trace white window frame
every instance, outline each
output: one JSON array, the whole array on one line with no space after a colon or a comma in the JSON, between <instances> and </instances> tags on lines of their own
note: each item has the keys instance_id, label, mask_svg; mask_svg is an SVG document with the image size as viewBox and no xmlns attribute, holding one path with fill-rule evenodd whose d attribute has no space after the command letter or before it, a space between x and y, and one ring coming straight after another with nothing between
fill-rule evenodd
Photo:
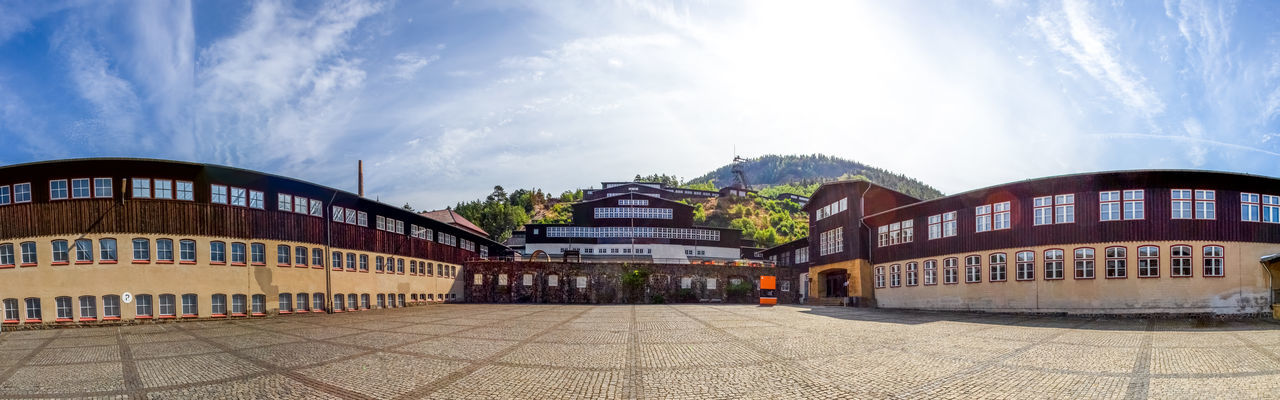
<instances>
[{"instance_id":1,"label":"white window frame","mask_svg":"<svg viewBox=\"0 0 1280 400\"><path fill-rule=\"evenodd\" d=\"M229 187L225 185L211 184L210 187L210 202L214 204L229 204Z\"/></svg>"}]
</instances>

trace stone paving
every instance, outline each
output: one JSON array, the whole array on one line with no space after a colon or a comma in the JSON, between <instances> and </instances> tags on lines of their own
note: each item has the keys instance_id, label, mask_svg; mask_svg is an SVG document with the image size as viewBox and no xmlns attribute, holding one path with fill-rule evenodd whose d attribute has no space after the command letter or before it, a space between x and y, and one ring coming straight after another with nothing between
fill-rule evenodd
<instances>
[{"instance_id":1,"label":"stone paving","mask_svg":"<svg viewBox=\"0 0 1280 400\"><path fill-rule=\"evenodd\" d=\"M585 399L610 398L769 399L782 398L1018 398L1280 398L1280 325L1273 321L1151 320L909 312L828 307L701 305L592 306L586 305L462 305L442 305L330 315L283 316L274 318L0 333L0 398L346 398L351 399L474 398Z\"/></svg>"}]
</instances>

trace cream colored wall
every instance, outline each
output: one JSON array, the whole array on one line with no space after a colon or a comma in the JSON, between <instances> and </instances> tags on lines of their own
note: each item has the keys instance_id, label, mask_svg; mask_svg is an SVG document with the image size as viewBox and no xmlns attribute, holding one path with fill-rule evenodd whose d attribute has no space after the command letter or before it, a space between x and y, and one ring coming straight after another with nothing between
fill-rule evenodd
<instances>
[{"instance_id":1,"label":"cream colored wall","mask_svg":"<svg viewBox=\"0 0 1280 400\"><path fill-rule=\"evenodd\" d=\"M1259 243L1171 242L1127 242L1003 249L899 261L875 265L885 267L886 278L892 264L903 264L903 287L875 288L875 296L880 308L894 308L1012 312L1061 312L1081 314L1166 313L1201 313L1234 314L1268 312L1270 299L1267 271L1259 262L1261 256L1280 252L1280 245ZM1173 244L1193 246L1193 276L1189 278L1170 277L1170 248ZM1146 245L1160 246L1160 278L1138 278L1137 273L1137 247ZM937 260L939 268L938 285L925 286L921 277L919 286L906 286L905 264L912 261L920 263L919 272L923 274L924 260ZM1105 279L1105 247L1122 246L1127 248L1127 279ZM1074 280L1073 250L1088 246L1095 250L1095 279ZM1202 247L1208 245L1224 246L1224 277L1203 277ZM1062 249L1064 253L1064 280L1044 280L1044 252L1048 249ZM1036 253L1035 281L1016 281L1015 252L1031 250ZM993 253L1007 253L1007 282L990 282L989 256ZM964 257L976 254L982 256L982 283L964 283ZM960 283L942 284L942 259L958 257Z\"/></svg>"},{"instance_id":2,"label":"cream colored wall","mask_svg":"<svg viewBox=\"0 0 1280 400\"><path fill-rule=\"evenodd\" d=\"M873 284L871 278L872 266L864 259L854 259L833 263L813 266L809 268L809 274L810 296L816 298L825 297L826 289L826 283L821 274L828 271L840 269L845 271L848 275L849 285L847 293L851 297L872 297L873 291Z\"/></svg>"},{"instance_id":3,"label":"cream colored wall","mask_svg":"<svg viewBox=\"0 0 1280 400\"><path fill-rule=\"evenodd\" d=\"M224 238L154 235L90 235L83 238L93 240L95 261L90 264L75 264L75 250L70 251L71 264L67 265L52 265L52 240L64 239L71 244L79 237L65 236L4 240L0 244L13 243L16 263L21 264L20 242L36 241L38 262L37 266L0 269L0 299L18 298L21 319L25 319L25 298L40 297L43 322L53 322L56 317L55 297L72 296L75 319L80 317L78 298L83 295L96 295L99 320L103 316L101 296L124 293L157 295L172 294L178 297L176 306L181 313L181 294L192 293L198 295L199 317L211 316L211 295L226 294L229 308L232 294L265 295L268 313L277 313L279 293L326 293L325 268L280 266L276 263L278 244L307 247L310 261L310 249L322 246L304 243ZM371 305L376 306L377 294L404 293L408 302L412 293L455 294L460 301L463 291L459 278L440 276L439 267L452 264L461 274L461 265L397 256L406 260L405 274L376 274L376 257L390 255L358 251L354 252L369 255L369 272L332 271L332 293L370 294ZM209 260L209 248L212 241L227 242L227 259L230 260L230 243L244 242L248 253L250 243L266 244L266 266L212 265ZM160 264L155 261L155 239L174 239L174 258L179 258L178 239L196 240L197 258L196 264ZM150 239L151 264L132 263L132 241L135 237ZM101 263L98 239L113 238L117 240L117 264ZM435 263L433 276L413 276L408 273L410 260ZM121 319L130 321L135 315L135 303L121 303ZM348 249L334 248L326 252L326 264L332 260L332 251L352 252ZM153 298L153 310L158 308L158 298ZM332 301L332 294L326 294L326 302Z\"/></svg>"}]
</instances>

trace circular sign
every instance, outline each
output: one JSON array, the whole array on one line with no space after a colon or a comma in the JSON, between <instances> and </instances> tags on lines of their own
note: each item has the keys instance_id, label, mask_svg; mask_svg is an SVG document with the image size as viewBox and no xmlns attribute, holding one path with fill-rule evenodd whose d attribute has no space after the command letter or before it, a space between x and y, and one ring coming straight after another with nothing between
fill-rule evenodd
<instances>
[{"instance_id":1,"label":"circular sign","mask_svg":"<svg viewBox=\"0 0 1280 400\"><path fill-rule=\"evenodd\" d=\"M133 296L128 292L124 292L121 297L121 300L127 304L132 302Z\"/></svg>"}]
</instances>

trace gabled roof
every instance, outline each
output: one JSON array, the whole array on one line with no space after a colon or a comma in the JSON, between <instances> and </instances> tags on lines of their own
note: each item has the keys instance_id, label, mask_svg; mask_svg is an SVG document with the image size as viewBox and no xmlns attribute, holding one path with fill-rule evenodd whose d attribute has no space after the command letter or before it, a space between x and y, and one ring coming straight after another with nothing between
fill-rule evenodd
<instances>
[{"instance_id":1,"label":"gabled roof","mask_svg":"<svg viewBox=\"0 0 1280 400\"><path fill-rule=\"evenodd\" d=\"M855 185L859 183L865 183L869 186L868 190L873 189L884 192L903 199L910 203L917 203L922 200L889 188L868 180L860 179L846 179L842 180L832 181L821 184L812 194L809 199L817 198L821 192L836 186L847 185ZM801 209L807 211L814 207L820 206L811 202L807 202Z\"/></svg>"},{"instance_id":2,"label":"gabled roof","mask_svg":"<svg viewBox=\"0 0 1280 400\"><path fill-rule=\"evenodd\" d=\"M450 209L438 210L419 213L420 215L464 229L485 237L489 237L488 233L467 219Z\"/></svg>"}]
</instances>

